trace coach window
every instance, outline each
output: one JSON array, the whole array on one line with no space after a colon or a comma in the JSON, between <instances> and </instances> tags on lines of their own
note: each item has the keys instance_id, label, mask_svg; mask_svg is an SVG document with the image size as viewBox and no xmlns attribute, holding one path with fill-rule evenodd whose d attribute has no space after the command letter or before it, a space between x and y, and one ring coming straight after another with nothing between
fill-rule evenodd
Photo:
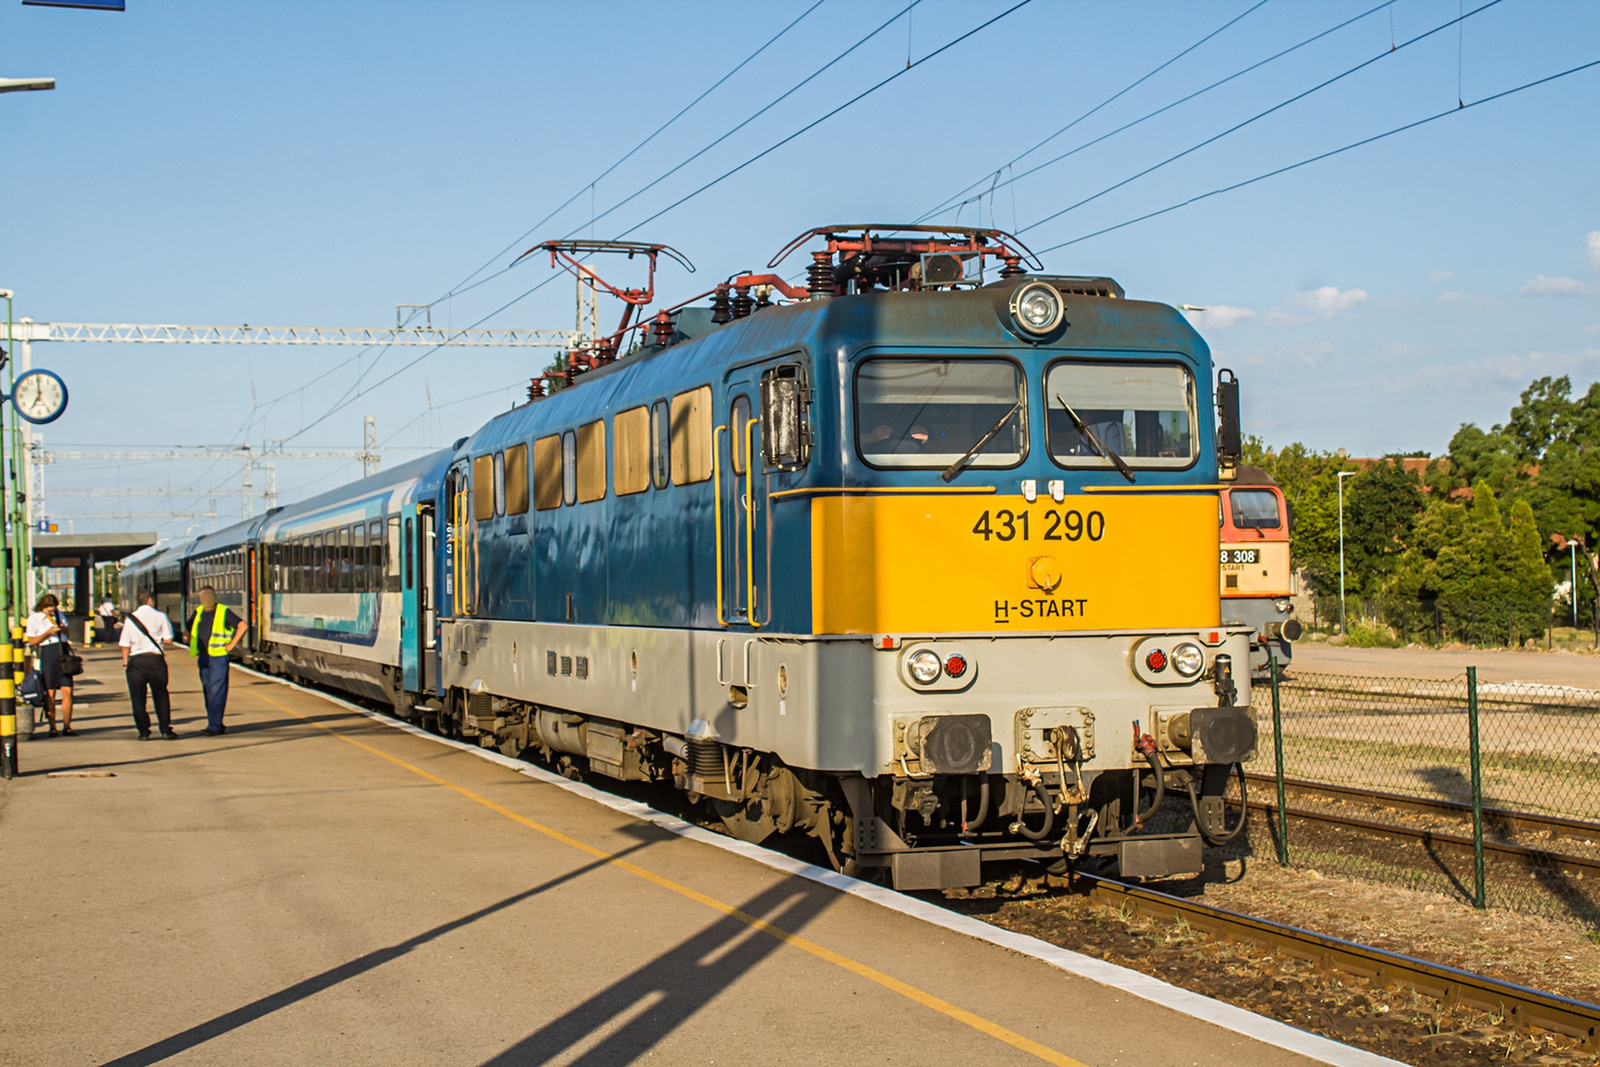
<instances>
[{"instance_id":1,"label":"coach window","mask_svg":"<svg viewBox=\"0 0 1600 1067\"><path fill-rule=\"evenodd\" d=\"M310 540L308 536L303 535L296 539L297 576L295 581L298 592L305 593L311 591L313 562Z\"/></svg>"},{"instance_id":2,"label":"coach window","mask_svg":"<svg viewBox=\"0 0 1600 1067\"><path fill-rule=\"evenodd\" d=\"M1195 391L1193 376L1182 364L1133 361L1098 362L1060 361L1047 368L1044 395L1048 406L1047 437L1052 460L1067 468L1112 468L1115 464L1103 456L1097 442L1135 469L1185 469L1197 459ZM1091 433L1086 438L1077 428L1073 412Z\"/></svg>"},{"instance_id":3,"label":"coach window","mask_svg":"<svg viewBox=\"0 0 1600 1067\"><path fill-rule=\"evenodd\" d=\"M339 530L339 584L341 592L355 592L354 553L354 540L352 527L347 525Z\"/></svg>"},{"instance_id":4,"label":"coach window","mask_svg":"<svg viewBox=\"0 0 1600 1067\"><path fill-rule=\"evenodd\" d=\"M605 497L607 485L606 425L603 419L579 427L576 433L577 462L576 467L576 491L578 503L594 502Z\"/></svg>"},{"instance_id":5,"label":"coach window","mask_svg":"<svg viewBox=\"0 0 1600 1067\"><path fill-rule=\"evenodd\" d=\"M369 590L375 592L382 592L385 588L385 554L386 543L384 535L385 527L383 519L375 519L368 522L368 558Z\"/></svg>"},{"instance_id":6,"label":"coach window","mask_svg":"<svg viewBox=\"0 0 1600 1067\"><path fill-rule=\"evenodd\" d=\"M319 532L309 536L308 553L308 574L307 591L315 593L324 592L323 567L323 536Z\"/></svg>"},{"instance_id":7,"label":"coach window","mask_svg":"<svg viewBox=\"0 0 1600 1067\"><path fill-rule=\"evenodd\" d=\"M476 521L481 522L492 520L495 515L495 494L494 490L495 470L494 458L489 453L475 458L472 462L472 484L473 516Z\"/></svg>"},{"instance_id":8,"label":"coach window","mask_svg":"<svg viewBox=\"0 0 1600 1067\"><path fill-rule=\"evenodd\" d=\"M745 436L749 427L751 408L749 398L741 393L733 402L730 413L730 444L733 472L742 476L746 470L745 453Z\"/></svg>"},{"instance_id":9,"label":"coach window","mask_svg":"<svg viewBox=\"0 0 1600 1067\"><path fill-rule=\"evenodd\" d=\"M563 495L563 447L560 435L551 435L535 440L533 454L534 505L537 510L550 510L561 507Z\"/></svg>"},{"instance_id":10,"label":"coach window","mask_svg":"<svg viewBox=\"0 0 1600 1067\"><path fill-rule=\"evenodd\" d=\"M686 485L710 480L712 471L712 398L710 386L705 386L675 395L671 407L671 443L670 466L673 485Z\"/></svg>"},{"instance_id":11,"label":"coach window","mask_svg":"<svg viewBox=\"0 0 1600 1067\"><path fill-rule=\"evenodd\" d=\"M562 447L561 452L562 498L564 505L571 506L577 502L577 445L575 432L570 430L563 433L561 439Z\"/></svg>"},{"instance_id":12,"label":"coach window","mask_svg":"<svg viewBox=\"0 0 1600 1067\"><path fill-rule=\"evenodd\" d=\"M504 512L508 515L523 515L528 511L529 496L528 445L518 444L504 450Z\"/></svg>"},{"instance_id":13,"label":"coach window","mask_svg":"<svg viewBox=\"0 0 1600 1067\"><path fill-rule=\"evenodd\" d=\"M671 440L670 428L671 424L668 404L664 399L654 403L651 409L651 478L656 489L665 489L669 483L670 470Z\"/></svg>"},{"instance_id":14,"label":"coach window","mask_svg":"<svg viewBox=\"0 0 1600 1067\"><path fill-rule=\"evenodd\" d=\"M863 362L857 370L855 392L857 447L864 461L878 468L948 469L973 451L965 465L974 468L1008 468L1020 465L1027 451L1027 415L1023 372L1014 362L1000 359L916 359L882 358Z\"/></svg>"},{"instance_id":15,"label":"coach window","mask_svg":"<svg viewBox=\"0 0 1600 1067\"><path fill-rule=\"evenodd\" d=\"M613 476L616 495L621 496L644 492L651 485L650 458L650 416L648 408L642 406L618 413L613 420Z\"/></svg>"},{"instance_id":16,"label":"coach window","mask_svg":"<svg viewBox=\"0 0 1600 1067\"><path fill-rule=\"evenodd\" d=\"M369 548L365 523L355 523L353 529L352 551L354 578L354 590L363 594L371 589L371 582L369 562Z\"/></svg>"},{"instance_id":17,"label":"coach window","mask_svg":"<svg viewBox=\"0 0 1600 1067\"><path fill-rule=\"evenodd\" d=\"M384 547L384 587L387 592L398 592L402 590L401 577L401 561L403 554L401 535L401 519L397 514L387 517L386 524L387 534Z\"/></svg>"}]
</instances>

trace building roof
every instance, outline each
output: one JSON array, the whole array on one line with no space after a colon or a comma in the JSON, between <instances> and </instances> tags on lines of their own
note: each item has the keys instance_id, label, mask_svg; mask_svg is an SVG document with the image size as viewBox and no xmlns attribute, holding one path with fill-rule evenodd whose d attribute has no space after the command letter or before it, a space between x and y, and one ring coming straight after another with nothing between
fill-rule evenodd
<instances>
[{"instance_id":1,"label":"building roof","mask_svg":"<svg viewBox=\"0 0 1600 1067\"><path fill-rule=\"evenodd\" d=\"M64 534L60 533L35 533L32 537L33 566L69 567L116 561L154 546L159 539L155 532L129 533Z\"/></svg>"}]
</instances>

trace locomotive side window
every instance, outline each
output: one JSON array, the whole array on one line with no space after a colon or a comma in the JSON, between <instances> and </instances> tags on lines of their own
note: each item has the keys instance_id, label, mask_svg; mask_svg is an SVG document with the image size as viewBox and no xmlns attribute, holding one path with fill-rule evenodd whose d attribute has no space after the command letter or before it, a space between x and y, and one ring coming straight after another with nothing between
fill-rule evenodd
<instances>
[{"instance_id":1,"label":"locomotive side window","mask_svg":"<svg viewBox=\"0 0 1600 1067\"><path fill-rule=\"evenodd\" d=\"M565 505L570 506L577 502L577 484L576 479L577 451L576 434L570 430L563 433L561 439L561 452L562 500Z\"/></svg>"},{"instance_id":2,"label":"locomotive side window","mask_svg":"<svg viewBox=\"0 0 1600 1067\"><path fill-rule=\"evenodd\" d=\"M651 408L650 420L651 424L650 458L651 478L656 489L665 489L669 483L671 447L671 424L669 408L667 402L663 400L655 402Z\"/></svg>"},{"instance_id":3,"label":"locomotive side window","mask_svg":"<svg viewBox=\"0 0 1600 1067\"><path fill-rule=\"evenodd\" d=\"M533 459L534 503L536 510L549 510L561 507L563 492L563 482L562 443L559 435L551 435L535 440Z\"/></svg>"},{"instance_id":4,"label":"locomotive side window","mask_svg":"<svg viewBox=\"0 0 1600 1067\"><path fill-rule=\"evenodd\" d=\"M494 457L494 481L495 511L497 516L505 515L505 488L506 478L504 456L504 452L495 452Z\"/></svg>"},{"instance_id":5,"label":"locomotive side window","mask_svg":"<svg viewBox=\"0 0 1600 1067\"><path fill-rule=\"evenodd\" d=\"M1027 416L1024 377L1018 365L1003 359L915 359L881 358L863 361L856 375L856 422L858 450L867 463L877 467L945 469L975 448L969 467L1006 468L1020 464L1027 452Z\"/></svg>"},{"instance_id":6,"label":"locomotive side window","mask_svg":"<svg viewBox=\"0 0 1600 1067\"><path fill-rule=\"evenodd\" d=\"M747 396L741 395L734 400L730 410L729 433L729 442L734 473L741 476L745 474L745 437L751 413L751 405Z\"/></svg>"},{"instance_id":7,"label":"locomotive side window","mask_svg":"<svg viewBox=\"0 0 1600 1067\"><path fill-rule=\"evenodd\" d=\"M1077 430L1071 413L1075 411L1098 441L1135 469L1182 469L1193 465L1197 455L1195 389L1191 373L1179 363L1123 362L1057 362L1046 371L1047 434L1051 459L1068 468L1110 468L1114 464Z\"/></svg>"},{"instance_id":8,"label":"locomotive side window","mask_svg":"<svg viewBox=\"0 0 1600 1067\"><path fill-rule=\"evenodd\" d=\"M1276 495L1265 489L1233 489L1229 494L1233 525L1241 529L1277 529L1281 527L1281 519Z\"/></svg>"},{"instance_id":9,"label":"locomotive side window","mask_svg":"<svg viewBox=\"0 0 1600 1067\"><path fill-rule=\"evenodd\" d=\"M607 479L606 444L606 425L603 419L579 427L576 433L576 492L578 502L583 503L600 500L606 495Z\"/></svg>"},{"instance_id":10,"label":"locomotive side window","mask_svg":"<svg viewBox=\"0 0 1600 1067\"><path fill-rule=\"evenodd\" d=\"M674 395L671 406L670 470L673 484L682 486L710 480L712 473L712 443L713 427L711 390L709 385Z\"/></svg>"},{"instance_id":11,"label":"locomotive side window","mask_svg":"<svg viewBox=\"0 0 1600 1067\"><path fill-rule=\"evenodd\" d=\"M472 462L471 494L473 503L473 519L481 523L495 518L495 467L493 455L487 454L475 458Z\"/></svg>"},{"instance_id":12,"label":"locomotive side window","mask_svg":"<svg viewBox=\"0 0 1600 1067\"><path fill-rule=\"evenodd\" d=\"M644 492L651 484L650 458L650 410L642 406L617 413L613 419L613 478L617 495L621 496Z\"/></svg>"},{"instance_id":13,"label":"locomotive side window","mask_svg":"<svg viewBox=\"0 0 1600 1067\"><path fill-rule=\"evenodd\" d=\"M529 500L528 448L527 444L519 444L505 450L504 475L505 513L509 515L518 515L527 513Z\"/></svg>"}]
</instances>

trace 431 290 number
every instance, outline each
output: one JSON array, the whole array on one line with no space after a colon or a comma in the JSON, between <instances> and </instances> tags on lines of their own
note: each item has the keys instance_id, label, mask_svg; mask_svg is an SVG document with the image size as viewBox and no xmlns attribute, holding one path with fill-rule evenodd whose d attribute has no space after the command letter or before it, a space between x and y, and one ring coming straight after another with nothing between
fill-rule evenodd
<instances>
[{"instance_id":1,"label":"431 290 number","mask_svg":"<svg viewBox=\"0 0 1600 1067\"><path fill-rule=\"evenodd\" d=\"M1063 540L1076 542L1086 537L1091 541L1099 542L1105 534L1105 518L1100 511L1090 511L1086 515L1076 510L1061 511L1051 508L1042 513L1040 540ZM986 542L992 538L1004 542L1020 539L1026 541L1031 540L1032 524L1029 512L1001 509L996 511L985 510L972 529L973 533L982 536Z\"/></svg>"}]
</instances>

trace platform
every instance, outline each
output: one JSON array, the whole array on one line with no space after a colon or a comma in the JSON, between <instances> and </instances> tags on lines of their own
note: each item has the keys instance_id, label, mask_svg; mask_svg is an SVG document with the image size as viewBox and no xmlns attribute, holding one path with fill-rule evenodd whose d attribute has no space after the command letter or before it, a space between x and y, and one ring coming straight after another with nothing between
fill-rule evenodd
<instances>
[{"instance_id":1,"label":"platform","mask_svg":"<svg viewBox=\"0 0 1600 1067\"><path fill-rule=\"evenodd\" d=\"M313 694L235 670L226 737L206 737L195 671L183 653L171 655L178 742L136 740L115 649L91 651L71 737L24 742L22 777L0 786L0 889L9 905L0 924L0 963L8 991L0 1018L0 1060L6 1063L673 1064L997 1064L1280 1065L1378 1060L1309 1058L700 841L673 833L439 741L402 732Z\"/></svg>"}]
</instances>

